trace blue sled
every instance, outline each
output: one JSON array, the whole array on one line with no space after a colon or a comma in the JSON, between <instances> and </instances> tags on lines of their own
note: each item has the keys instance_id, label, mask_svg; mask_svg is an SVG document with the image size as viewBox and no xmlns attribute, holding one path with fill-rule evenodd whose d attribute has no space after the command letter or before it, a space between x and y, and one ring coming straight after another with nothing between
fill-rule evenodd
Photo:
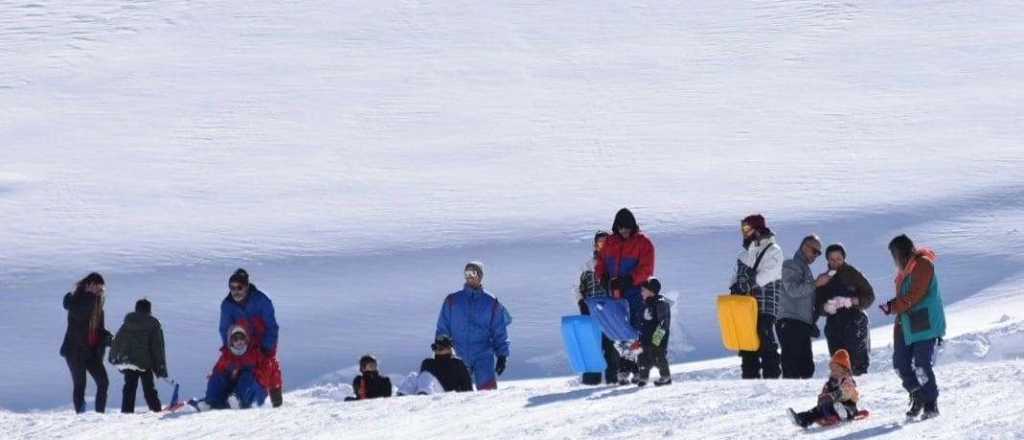
<instances>
[{"instance_id":1,"label":"blue sled","mask_svg":"<svg viewBox=\"0 0 1024 440\"><path fill-rule=\"evenodd\" d=\"M564 344L574 373L600 373L605 371L607 364L602 354L601 331L594 319L589 316L562 316L561 327Z\"/></svg>"},{"instance_id":2,"label":"blue sled","mask_svg":"<svg viewBox=\"0 0 1024 440\"><path fill-rule=\"evenodd\" d=\"M630 315L629 304L627 300L623 299L616 299L605 296L600 297L590 297L585 300L590 312L590 314L599 325L601 329L610 340L617 341L634 341L638 339L639 335L637 329L632 326L629 321Z\"/></svg>"}]
</instances>

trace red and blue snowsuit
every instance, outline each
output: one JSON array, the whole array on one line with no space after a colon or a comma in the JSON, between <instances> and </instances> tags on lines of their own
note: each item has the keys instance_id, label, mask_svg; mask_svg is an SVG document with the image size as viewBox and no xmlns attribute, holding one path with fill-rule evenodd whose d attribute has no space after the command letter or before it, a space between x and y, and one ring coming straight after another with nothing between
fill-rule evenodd
<instances>
[{"instance_id":1,"label":"red and blue snowsuit","mask_svg":"<svg viewBox=\"0 0 1024 440\"><path fill-rule=\"evenodd\" d=\"M508 357L510 353L510 343L507 330L511 318L506 309L498 300L483 290L465 285L463 290L448 295L441 309L436 328L436 336L446 335L452 339L455 349L471 372L478 390L496 389L495 357Z\"/></svg>"},{"instance_id":2,"label":"red and blue snowsuit","mask_svg":"<svg viewBox=\"0 0 1024 440\"><path fill-rule=\"evenodd\" d=\"M263 405L268 395L265 376L260 373L260 366L264 364L264 358L259 347L255 344L250 344L245 354L238 356L234 354L226 347L221 348L221 355L214 367L208 381L205 402L213 409L225 409L229 407L227 400L229 396L233 394L237 397L241 408L249 408L254 404Z\"/></svg>"},{"instance_id":3,"label":"red and blue snowsuit","mask_svg":"<svg viewBox=\"0 0 1024 440\"><path fill-rule=\"evenodd\" d=\"M248 293L245 299L240 303L234 301L229 293L222 302L219 330L222 340L223 347L228 347L228 330L233 326L238 325L245 329L250 339L250 345L261 351L263 363L259 369L265 370L268 380L266 384L269 389L279 389L284 386L279 364L276 358L279 328L275 318L275 312L273 304L270 299L253 284L250 284Z\"/></svg>"}]
</instances>

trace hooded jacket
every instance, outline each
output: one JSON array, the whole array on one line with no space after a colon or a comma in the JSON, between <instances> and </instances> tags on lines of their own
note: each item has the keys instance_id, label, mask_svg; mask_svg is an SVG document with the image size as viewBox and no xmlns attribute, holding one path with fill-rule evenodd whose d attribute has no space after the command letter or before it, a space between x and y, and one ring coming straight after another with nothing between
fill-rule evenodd
<instances>
[{"instance_id":1,"label":"hooded jacket","mask_svg":"<svg viewBox=\"0 0 1024 440\"><path fill-rule=\"evenodd\" d=\"M121 369L131 369L143 371L153 371L157 377L167 377L167 372L163 332L159 321L151 315L137 312L133 312L126 315L124 322L114 338L109 357L109 362Z\"/></svg>"},{"instance_id":2,"label":"hooded jacket","mask_svg":"<svg viewBox=\"0 0 1024 440\"><path fill-rule=\"evenodd\" d=\"M219 329L223 346L228 346L228 331L231 326L238 325L245 328L250 339L250 344L259 346L264 352L271 356L276 353L278 340L278 323L276 322L274 306L270 299L254 285L250 283L248 295L241 303L235 302L229 293L221 303L221 313Z\"/></svg>"},{"instance_id":3,"label":"hooded jacket","mask_svg":"<svg viewBox=\"0 0 1024 440\"><path fill-rule=\"evenodd\" d=\"M435 337L444 336L450 337L457 352L465 358L475 358L482 354L490 352L497 356L509 357L510 345L507 328L510 323L511 318L505 307L495 298L482 289L472 288L467 283L462 290L448 295L442 305L437 322Z\"/></svg>"},{"instance_id":4,"label":"hooded jacket","mask_svg":"<svg viewBox=\"0 0 1024 440\"><path fill-rule=\"evenodd\" d=\"M632 280L630 286L626 286L627 290L638 293L641 285L655 274L655 248L648 236L641 231L632 212L624 208L617 213L612 229L612 233L606 240L598 256L594 270L595 277L603 283L611 279L628 277ZM625 239L618 233L618 229L623 226L631 228L632 232L629 238Z\"/></svg>"},{"instance_id":5,"label":"hooded jacket","mask_svg":"<svg viewBox=\"0 0 1024 440\"><path fill-rule=\"evenodd\" d=\"M102 298L87 292L74 293L70 292L63 297L63 308L68 311L66 332L59 353L66 358L84 361L97 357L102 358L105 349L110 343L111 335L105 327L104 313L102 309ZM98 340L95 344L90 343L90 334L95 334ZM96 319L94 328L89 327L94 315Z\"/></svg>"}]
</instances>

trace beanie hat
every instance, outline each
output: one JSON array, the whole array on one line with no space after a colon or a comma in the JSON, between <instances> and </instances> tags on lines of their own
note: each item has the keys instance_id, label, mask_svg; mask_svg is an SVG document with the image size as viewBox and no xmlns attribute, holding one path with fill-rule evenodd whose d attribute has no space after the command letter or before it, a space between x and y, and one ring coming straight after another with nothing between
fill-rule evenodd
<instances>
[{"instance_id":1,"label":"beanie hat","mask_svg":"<svg viewBox=\"0 0 1024 440\"><path fill-rule=\"evenodd\" d=\"M231 275L229 279L229 283L238 283L246 285L250 284L249 283L249 274L243 268L239 268Z\"/></svg>"},{"instance_id":2,"label":"beanie hat","mask_svg":"<svg viewBox=\"0 0 1024 440\"><path fill-rule=\"evenodd\" d=\"M852 368L849 354L846 349L837 350L830 361L844 368L848 371L852 371Z\"/></svg>"},{"instance_id":3,"label":"beanie hat","mask_svg":"<svg viewBox=\"0 0 1024 440\"><path fill-rule=\"evenodd\" d=\"M655 294L659 294L661 289L661 285L660 281L656 278L651 277L641 286Z\"/></svg>"},{"instance_id":4,"label":"beanie hat","mask_svg":"<svg viewBox=\"0 0 1024 440\"><path fill-rule=\"evenodd\" d=\"M446 348L452 348L452 341L450 337L446 335L439 335L431 345L431 350L435 351Z\"/></svg>"},{"instance_id":5,"label":"beanie hat","mask_svg":"<svg viewBox=\"0 0 1024 440\"><path fill-rule=\"evenodd\" d=\"M769 231L768 230L764 216L760 214L753 214L746 217L742 220L742 224L745 224L749 226L753 229L759 232Z\"/></svg>"},{"instance_id":6,"label":"beanie hat","mask_svg":"<svg viewBox=\"0 0 1024 440\"><path fill-rule=\"evenodd\" d=\"M144 298L137 301L135 305L135 312L140 313L147 314L147 315L151 313L151 302Z\"/></svg>"},{"instance_id":7,"label":"beanie hat","mask_svg":"<svg viewBox=\"0 0 1024 440\"><path fill-rule=\"evenodd\" d=\"M480 278L482 279L484 275L483 267L483 263L478 261L471 261L466 264L464 270L469 271L471 270L476 271Z\"/></svg>"},{"instance_id":8,"label":"beanie hat","mask_svg":"<svg viewBox=\"0 0 1024 440\"><path fill-rule=\"evenodd\" d=\"M374 356L370 354L366 354L361 357L359 361L359 368L361 372L365 369L366 365L371 364L378 364L377 360Z\"/></svg>"}]
</instances>

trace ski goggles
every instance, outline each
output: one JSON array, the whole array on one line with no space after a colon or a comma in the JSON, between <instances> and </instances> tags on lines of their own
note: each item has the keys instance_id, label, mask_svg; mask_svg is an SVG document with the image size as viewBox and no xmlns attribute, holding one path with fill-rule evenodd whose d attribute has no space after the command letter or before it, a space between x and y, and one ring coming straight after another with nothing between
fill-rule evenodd
<instances>
[{"instance_id":1,"label":"ski goggles","mask_svg":"<svg viewBox=\"0 0 1024 440\"><path fill-rule=\"evenodd\" d=\"M470 278L479 278L479 274L477 271L473 270L465 270L464 273L465 278L469 279Z\"/></svg>"}]
</instances>

